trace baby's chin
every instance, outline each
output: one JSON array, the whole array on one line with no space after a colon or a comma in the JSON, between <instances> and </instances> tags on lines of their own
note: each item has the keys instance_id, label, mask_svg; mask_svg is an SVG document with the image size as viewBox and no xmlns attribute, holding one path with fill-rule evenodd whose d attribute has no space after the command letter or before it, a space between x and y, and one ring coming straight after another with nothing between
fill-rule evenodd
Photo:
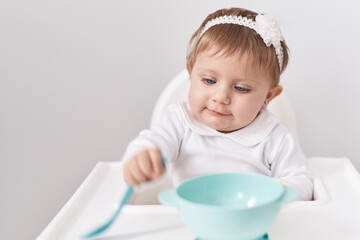
<instances>
[{"instance_id":1,"label":"baby's chin","mask_svg":"<svg viewBox=\"0 0 360 240\"><path fill-rule=\"evenodd\" d=\"M244 127L244 124L239 122L240 123L235 123L230 120L231 116L222 117L218 117L210 116L207 114L195 114L195 117L201 122L208 127L213 129L219 132L226 133L230 133L238 130Z\"/></svg>"},{"instance_id":2,"label":"baby's chin","mask_svg":"<svg viewBox=\"0 0 360 240\"><path fill-rule=\"evenodd\" d=\"M245 127L247 127L246 126L238 124L239 125L231 125L223 126L226 124L219 122L221 123L207 122L203 122L205 125L219 132L224 133L229 133L237 131Z\"/></svg>"},{"instance_id":3,"label":"baby's chin","mask_svg":"<svg viewBox=\"0 0 360 240\"><path fill-rule=\"evenodd\" d=\"M229 133L242 129L240 128L244 128L241 126L237 126L239 127L234 126L230 127L231 126L227 127L222 126L224 125L219 125L208 123L209 124L205 123L203 123L207 126L219 132L224 133Z\"/></svg>"},{"instance_id":4,"label":"baby's chin","mask_svg":"<svg viewBox=\"0 0 360 240\"><path fill-rule=\"evenodd\" d=\"M239 129L237 129L235 130L216 130L219 132L226 134L233 132L237 130Z\"/></svg>"},{"instance_id":5,"label":"baby's chin","mask_svg":"<svg viewBox=\"0 0 360 240\"><path fill-rule=\"evenodd\" d=\"M230 133L241 129L243 128L237 128L233 129L228 129L230 130L224 129L214 129L217 130L219 132L227 134L228 133Z\"/></svg>"}]
</instances>

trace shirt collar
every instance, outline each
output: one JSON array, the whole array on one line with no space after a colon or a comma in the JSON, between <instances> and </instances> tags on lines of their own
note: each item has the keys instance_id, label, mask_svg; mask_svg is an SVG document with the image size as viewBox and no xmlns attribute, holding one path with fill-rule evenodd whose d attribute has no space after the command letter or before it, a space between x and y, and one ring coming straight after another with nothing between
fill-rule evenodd
<instances>
[{"instance_id":1,"label":"shirt collar","mask_svg":"<svg viewBox=\"0 0 360 240\"><path fill-rule=\"evenodd\" d=\"M196 118L192 112L188 103L183 101L178 103L186 122L190 129L199 134L205 136L224 136L228 137L241 144L250 147L256 145L266 138L270 134L273 129L279 122L276 116L273 115L270 111L266 109L262 109L259 114L252 123L241 129L230 133L222 133L215 130L205 125Z\"/></svg>"}]
</instances>

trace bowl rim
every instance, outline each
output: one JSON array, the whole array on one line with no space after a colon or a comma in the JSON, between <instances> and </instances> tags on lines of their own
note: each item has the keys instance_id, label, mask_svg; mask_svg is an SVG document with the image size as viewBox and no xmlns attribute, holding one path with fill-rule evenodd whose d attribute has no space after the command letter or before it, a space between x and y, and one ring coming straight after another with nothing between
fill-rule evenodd
<instances>
[{"instance_id":1,"label":"bowl rim","mask_svg":"<svg viewBox=\"0 0 360 240\"><path fill-rule=\"evenodd\" d=\"M224 173L219 173L207 174L191 178L186 180L176 187L176 191L175 192L177 197L183 201L190 204L197 206L197 207L210 208L213 210L222 210L220 211L229 210L246 210L255 209L277 202L281 197L284 194L285 190L284 186L273 178L265 175L255 173L235 172L226 172ZM217 175L245 175L258 177L265 178L279 186L281 190L278 194L269 200L265 201L264 202L251 207L246 206L226 205L215 205L199 203L186 199L181 196L180 196L178 192L182 185L186 184L191 181L210 176L215 176Z\"/></svg>"}]
</instances>

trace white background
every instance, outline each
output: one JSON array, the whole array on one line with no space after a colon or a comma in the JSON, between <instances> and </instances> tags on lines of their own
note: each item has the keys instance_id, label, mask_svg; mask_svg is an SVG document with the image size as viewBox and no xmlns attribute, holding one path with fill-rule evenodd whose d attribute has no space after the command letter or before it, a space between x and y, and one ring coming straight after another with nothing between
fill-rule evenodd
<instances>
[{"instance_id":1,"label":"white background","mask_svg":"<svg viewBox=\"0 0 360 240\"><path fill-rule=\"evenodd\" d=\"M187 44L191 35L209 13L219 8L236 6L270 14L278 20L291 51L290 65L281 79L293 105L297 119L301 144L307 156L348 157L360 170L360 107L360 85L359 72L360 40L358 7L356 1L298 0L294 1L278 0L219 1L213 0L196 1L192 0L141 0L137 1L93 0L0 0L0 220L0 239L33 239L40 233L71 196L98 161L116 161L120 159L128 142L142 129L148 126L153 106L162 89L171 78L184 68Z\"/></svg>"}]
</instances>

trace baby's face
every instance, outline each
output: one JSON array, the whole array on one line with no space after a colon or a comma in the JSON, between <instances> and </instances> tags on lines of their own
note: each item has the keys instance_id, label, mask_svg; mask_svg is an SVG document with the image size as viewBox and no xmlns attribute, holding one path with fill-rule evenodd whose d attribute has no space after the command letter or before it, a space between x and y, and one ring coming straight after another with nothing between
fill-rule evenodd
<instances>
[{"instance_id":1,"label":"baby's face","mask_svg":"<svg viewBox=\"0 0 360 240\"><path fill-rule=\"evenodd\" d=\"M199 53L190 74L191 85L189 95L189 104L196 118L209 127L222 132L231 132L242 128L248 125L254 120L263 106L266 100L270 101L273 97L272 80L263 71L246 64L246 56L244 56L240 62L238 56L234 55L226 57L218 55L212 55L210 50Z\"/></svg>"}]
</instances>

